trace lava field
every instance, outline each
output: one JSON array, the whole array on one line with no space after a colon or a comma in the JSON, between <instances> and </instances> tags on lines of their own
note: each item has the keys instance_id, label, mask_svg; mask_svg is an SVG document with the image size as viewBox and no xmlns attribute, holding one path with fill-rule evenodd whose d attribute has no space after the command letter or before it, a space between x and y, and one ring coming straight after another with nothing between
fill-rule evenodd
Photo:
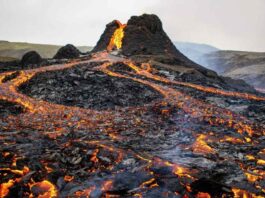
<instances>
[{"instance_id":1,"label":"lava field","mask_svg":"<svg viewBox=\"0 0 265 198\"><path fill-rule=\"evenodd\" d=\"M119 22L112 31L110 42L104 50L94 51L88 56L68 60L63 63L43 66L25 70L4 72L0 74L0 197L37 197L41 198L56 197L193 197L201 198L220 197L256 197L261 198L265 196L265 95L253 90L242 91L214 74L190 63L184 67L178 66L186 62L185 58L172 64L158 60L155 54L148 56L112 54L123 46L122 40L130 30ZM102 41L98 48L101 48L108 39L101 37ZM157 26L151 26L152 31L163 31ZM133 19L130 26L134 29L137 19Z\"/></svg>"}]
</instances>

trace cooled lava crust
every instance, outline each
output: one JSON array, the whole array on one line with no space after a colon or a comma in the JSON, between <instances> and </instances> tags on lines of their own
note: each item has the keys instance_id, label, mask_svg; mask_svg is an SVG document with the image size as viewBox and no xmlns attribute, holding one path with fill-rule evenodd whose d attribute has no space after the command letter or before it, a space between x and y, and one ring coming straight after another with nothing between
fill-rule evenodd
<instances>
[{"instance_id":1,"label":"cooled lava crust","mask_svg":"<svg viewBox=\"0 0 265 198\"><path fill-rule=\"evenodd\" d=\"M162 97L158 92L149 87L134 81L115 77L111 77L101 72L94 71L90 69L96 64L85 64L61 71L56 71L38 74L27 83L20 87L20 91L25 94L34 98L44 100L53 103L71 106L75 106L85 108L90 108L99 110L108 109L113 109L116 107L140 106L151 102L154 100ZM120 63L113 66L114 67L127 68Z\"/></svg>"}]
</instances>

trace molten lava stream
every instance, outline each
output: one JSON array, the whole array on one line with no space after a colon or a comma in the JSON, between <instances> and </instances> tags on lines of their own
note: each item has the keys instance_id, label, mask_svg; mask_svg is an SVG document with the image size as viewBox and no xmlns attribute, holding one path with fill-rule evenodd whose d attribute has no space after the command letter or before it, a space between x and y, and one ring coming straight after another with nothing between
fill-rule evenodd
<instances>
[{"instance_id":1,"label":"molten lava stream","mask_svg":"<svg viewBox=\"0 0 265 198\"><path fill-rule=\"evenodd\" d=\"M12 128L16 127L16 123L22 123L26 126L27 124L38 130L47 130L52 132L53 129L44 129L45 123L51 123L60 127L69 127L70 125L77 126L81 126L84 128L88 128L94 126L100 119L104 121L106 119L111 120L113 116L113 113L108 111L103 111L99 112L94 110L87 109L83 109L78 107L69 107L61 105L56 104L52 104L48 102L32 98L22 94L17 91L17 88L26 82L36 74L48 71L59 70L75 66L76 64L93 62L94 60L92 59L88 61L74 62L60 65L56 65L39 68L28 70L21 72L16 78L1 84L0 85L0 99L19 104L29 111L20 117L14 117L11 119L18 119L18 121L10 120L10 125ZM75 122L71 121L71 116L75 116L79 117L82 122L76 121ZM11 73L5 73L0 75L4 78ZM65 123L66 118L69 122ZM66 116L64 115L68 112ZM90 121L93 119L93 122ZM96 117L96 119L93 118Z\"/></svg>"},{"instance_id":2,"label":"molten lava stream","mask_svg":"<svg viewBox=\"0 0 265 198\"><path fill-rule=\"evenodd\" d=\"M48 66L29 70L21 71L19 75L14 79L5 83L0 84L0 99L8 101L17 103L21 105L27 109L31 112L42 111L46 105L47 103L42 106L39 104L46 103L42 101L36 101L36 100L24 95L17 92L17 88L21 85L25 83L38 73L40 73L50 71L60 70L68 68L75 66L77 62L71 62L73 63L69 63L58 65ZM0 74L0 81L1 83L3 79L12 74L12 72L8 72L6 73ZM84 61L82 62L78 62L80 63L87 63L91 61Z\"/></svg>"},{"instance_id":3,"label":"molten lava stream","mask_svg":"<svg viewBox=\"0 0 265 198\"><path fill-rule=\"evenodd\" d=\"M16 175L21 176L14 179L10 179L6 182L4 183L0 183L0 198L3 198L7 196L9 192L9 189L15 185L15 184L20 182L23 176L27 174L29 172L29 168L28 167L24 167L23 170L14 170L10 168L0 168L0 173L3 171L12 173ZM1 175L3 174L0 174Z\"/></svg>"},{"instance_id":4,"label":"molten lava stream","mask_svg":"<svg viewBox=\"0 0 265 198\"><path fill-rule=\"evenodd\" d=\"M134 65L131 61L127 61L127 65L133 69L139 74L145 76L145 77L160 81L166 83L170 83L178 85L181 85L189 87L202 91L215 94L227 96L242 98L250 100L265 101L265 97L261 97L251 94L244 93L238 92L227 91L214 88L210 87L206 87L199 85L178 81L169 80L166 78L159 76L151 74L150 71L151 65L148 66L149 70L142 69ZM145 67L147 63L144 63Z\"/></svg>"},{"instance_id":5,"label":"molten lava stream","mask_svg":"<svg viewBox=\"0 0 265 198\"><path fill-rule=\"evenodd\" d=\"M189 107L185 109L192 114L197 115L197 116L202 113L206 115L203 116L210 117L216 114L218 115L218 111L219 111L221 115L225 113L231 119L223 119L217 118L214 120L210 119L211 123L224 124L225 124L231 128L231 127L237 131L241 134L245 132L250 136L252 136L254 132L253 128L250 123L249 125L245 124L246 120L245 118L241 117L240 116L239 120L234 120L233 115L233 113L228 110L215 107L215 106L208 105L204 103L203 102L192 98L188 96L183 96L187 98L185 99L193 100L193 102L190 101L190 103ZM127 65L134 70L139 74L149 78L163 82L176 84L180 84L186 86L190 86L199 90L218 94L227 96L231 96L261 101L265 100L265 98L263 97L258 97L254 95L242 93L234 92L228 92L221 90L220 90L213 88L209 88L189 83L180 82L176 81L171 81L165 78L155 75L154 75L149 72L151 67L149 64L148 70L144 70L138 67L131 62L130 61L126 63L128 64ZM200 110L201 107L203 107L204 111ZM262 129L260 135L263 135ZM179 95L183 93L178 92ZM197 109L195 109L191 107L195 107ZM193 105L191 104L197 104L195 105L191 106ZM174 92L177 93L177 91ZM200 108L197 107L199 106Z\"/></svg>"},{"instance_id":6,"label":"molten lava stream","mask_svg":"<svg viewBox=\"0 0 265 198\"><path fill-rule=\"evenodd\" d=\"M257 195L247 192L247 191L235 188L233 188L232 191L234 194L234 198L265 198L262 196Z\"/></svg>"},{"instance_id":7,"label":"molten lava stream","mask_svg":"<svg viewBox=\"0 0 265 198\"><path fill-rule=\"evenodd\" d=\"M111 66L110 62L106 64L102 65L99 69L109 75L117 77L126 78L136 81L149 86L160 92L164 96L167 101L171 102L171 103L180 107L186 112L193 116L198 118L202 118L208 121L212 125L224 125L229 128L235 129L239 133L243 135L244 132L251 137L255 133L257 133L251 123L248 124L248 122L243 116L239 116L228 110L224 109L211 105L209 105L201 101L194 99L179 92L173 89L164 87L150 82L145 80L143 80L133 77L127 76L111 71L107 68ZM197 139L193 146L194 146L195 152L200 151L198 152L214 153L213 149L206 144L204 135L200 135ZM153 79L160 79L160 76L154 76L146 71L142 71L136 66L129 62L129 66L135 70L139 74L144 73L144 76ZM248 137L244 137L248 142L251 141ZM253 176L249 176L249 178L253 178ZM216 117L217 114L220 117ZM246 97L249 98L249 96Z\"/></svg>"},{"instance_id":8,"label":"molten lava stream","mask_svg":"<svg viewBox=\"0 0 265 198\"><path fill-rule=\"evenodd\" d=\"M111 51L116 47L118 50L122 48L122 42L124 35L124 29L126 26L126 24L121 24L121 22L117 21L115 22L118 23L119 27L116 29L112 36L108 46L107 45L107 50L110 51Z\"/></svg>"},{"instance_id":9,"label":"molten lava stream","mask_svg":"<svg viewBox=\"0 0 265 198\"><path fill-rule=\"evenodd\" d=\"M4 80L5 79L9 76L10 76L16 72L4 72L6 73L1 73L0 76L0 84L2 84Z\"/></svg>"},{"instance_id":10,"label":"molten lava stream","mask_svg":"<svg viewBox=\"0 0 265 198\"><path fill-rule=\"evenodd\" d=\"M12 101L18 103L31 110L34 113L29 113L17 118L26 125L28 124L42 130L47 123L54 123L53 129L59 130L60 134L64 132L64 128L71 126L78 126L84 129L97 129L99 122L104 123L112 123L116 115L114 111L105 111L99 112L89 109L85 109L74 107L68 107L61 105L51 104L47 102L33 99L17 92L17 87L26 82L36 74L40 72L50 71L68 68L80 62L75 62L64 65L60 65L34 69L23 72L16 78L5 83L0 84L0 94L2 99ZM126 78L143 84L151 87L163 95L166 102L182 109L187 113L191 115L195 118L202 119L208 122L212 125L219 125L234 129L241 134L247 133L250 137L255 132L254 127L241 117L236 115L229 111L205 103L195 99L176 90L150 81L137 78L111 71L108 68L117 61L112 59L106 54L96 54L91 61L95 61L97 58L109 60L109 62L103 64L95 69L99 70L111 76L122 78ZM193 171L175 164L166 161L145 159L140 156L137 158L147 162L149 169L152 164L159 163L163 166L167 166L171 168L175 175L193 180ZM118 164L122 161L125 151L106 145L99 141L93 142L97 146L90 160L96 164L99 162L98 154L100 149L107 149L109 153L113 152L118 154L114 164ZM173 83L163 78L152 74L150 65L144 65L142 70L131 62L127 60L126 64L135 70L139 77L143 76L151 80L157 80L162 82ZM51 196L58 195L55 185L45 180L41 182L32 182L31 190L36 189L45 192L41 195ZM205 136L199 135L194 145L195 150L202 146L211 153L212 149L207 145ZM115 130L113 134L112 128L105 128L104 133L109 134L111 140L120 140L116 135ZM97 188L93 186L75 194L84 196L88 195ZM112 187L112 181L107 180L101 186L101 190L106 192ZM5 186L5 194L8 194L8 189L14 185L13 180L0 187ZM154 178L143 183L142 188L154 183ZM93 144L91 141L80 139L79 142ZM79 117L82 121L73 121L71 117ZM128 116L125 118L130 118L130 112L125 112L122 116ZM122 46L114 39L116 47ZM200 196L209 196L201 192ZM72 178L65 177L65 180L71 180ZM207 89L206 92L216 91ZM111 164L107 169L112 170ZM123 41L120 35L118 40ZM235 190L235 194L239 192ZM190 187L186 186L187 190ZM184 86L190 86L189 84ZM263 163L261 160L259 163ZM36 196L34 193L32 196Z\"/></svg>"},{"instance_id":11,"label":"molten lava stream","mask_svg":"<svg viewBox=\"0 0 265 198\"><path fill-rule=\"evenodd\" d=\"M127 76L111 71L107 68L113 64L109 63L104 64L95 68L111 76L130 79L149 86L161 93L170 104L176 105L181 108L187 113L193 116L193 117L202 118L206 120L213 125L224 125L235 130L240 134L247 133L251 137L254 132L254 127L251 123L247 124L247 120L241 116L236 115L231 111L207 104L199 100L193 98L178 91L174 89L162 86L149 81L140 79L133 77ZM143 75L148 78L155 79L161 79L161 76L156 76L144 70L142 70L136 66L131 62L125 61L124 64L126 64L131 68L135 70L138 74ZM255 131L256 135L263 135L258 133L258 131ZM215 116L217 115L221 117L221 118Z\"/></svg>"}]
</instances>

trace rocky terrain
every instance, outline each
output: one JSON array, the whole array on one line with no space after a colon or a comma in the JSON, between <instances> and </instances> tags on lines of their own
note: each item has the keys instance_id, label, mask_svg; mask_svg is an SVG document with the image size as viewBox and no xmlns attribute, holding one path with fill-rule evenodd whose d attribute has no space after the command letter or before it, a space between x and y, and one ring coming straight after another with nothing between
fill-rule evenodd
<instances>
[{"instance_id":1,"label":"rocky terrain","mask_svg":"<svg viewBox=\"0 0 265 198\"><path fill-rule=\"evenodd\" d=\"M43 73L31 79L28 83L23 85L21 88L24 94L47 101L59 104L82 107L83 108L88 108L100 110L107 109L113 109L116 107L136 106L143 105L155 99L160 98L160 94L153 90L139 83L126 79L122 79L115 77L110 77L107 75L90 69L94 67L98 64L92 64L88 65L84 64L72 68L57 72L49 72ZM121 63L115 67L126 67Z\"/></svg>"},{"instance_id":2,"label":"rocky terrain","mask_svg":"<svg viewBox=\"0 0 265 198\"><path fill-rule=\"evenodd\" d=\"M67 45L60 48L54 56L53 58L56 59L65 59L78 58L81 54L81 52L74 46L70 44L67 44Z\"/></svg>"},{"instance_id":3,"label":"rocky terrain","mask_svg":"<svg viewBox=\"0 0 265 198\"><path fill-rule=\"evenodd\" d=\"M45 65L36 65L28 70L9 71L0 73L0 197L191 197L204 198L235 197L256 197L260 198L265 196L265 146L264 142L265 128L265 96L244 82L218 76L216 73L191 61L175 48L163 29L162 23L156 15L133 16L126 25L116 21L109 23L92 53L74 58L67 58L68 50L63 55L63 60Z\"/></svg>"}]
</instances>

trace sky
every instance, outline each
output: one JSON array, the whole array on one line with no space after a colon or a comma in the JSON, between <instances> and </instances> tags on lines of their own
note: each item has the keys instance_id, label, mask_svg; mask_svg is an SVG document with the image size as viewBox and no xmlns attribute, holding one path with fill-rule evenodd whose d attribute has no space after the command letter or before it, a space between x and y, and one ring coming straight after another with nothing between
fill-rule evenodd
<instances>
[{"instance_id":1,"label":"sky","mask_svg":"<svg viewBox=\"0 0 265 198\"><path fill-rule=\"evenodd\" d=\"M117 19L124 23L133 15L140 15L144 13L155 14L159 16L163 23L164 30L173 41L183 41L210 44L221 49L239 50L246 51L261 51L265 52L265 0L0 0L0 40L53 44L58 44L63 45L69 43L76 45L95 45L105 28L105 25L115 19Z\"/></svg>"}]
</instances>

